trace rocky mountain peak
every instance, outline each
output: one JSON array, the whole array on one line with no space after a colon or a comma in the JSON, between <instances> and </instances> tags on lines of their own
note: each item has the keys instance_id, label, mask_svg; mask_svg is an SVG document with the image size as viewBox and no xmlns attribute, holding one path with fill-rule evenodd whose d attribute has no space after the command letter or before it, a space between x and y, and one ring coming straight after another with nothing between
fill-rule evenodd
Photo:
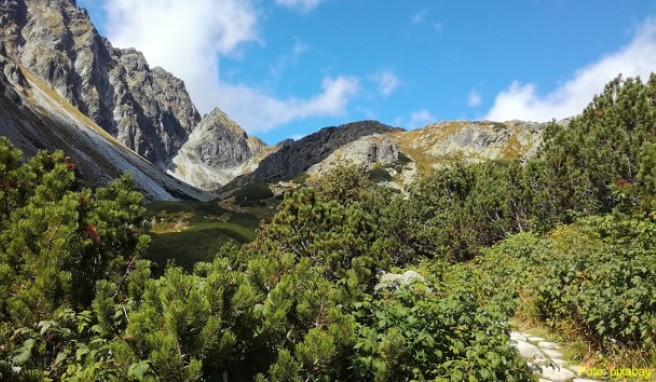
<instances>
[{"instance_id":1,"label":"rocky mountain peak","mask_svg":"<svg viewBox=\"0 0 656 382\"><path fill-rule=\"evenodd\" d=\"M219 168L229 167L233 167L246 161L253 156L248 140L248 134L222 111L216 108L202 119L193 132L189 137L188 141L183 145L182 150L194 153L202 163Z\"/></svg>"},{"instance_id":2,"label":"rocky mountain peak","mask_svg":"<svg viewBox=\"0 0 656 382\"><path fill-rule=\"evenodd\" d=\"M170 169L173 175L192 184L207 190L216 189L244 171L249 161L257 156L268 148L266 144L257 138L249 136L242 128L220 109L216 108L203 117L173 160Z\"/></svg>"}]
</instances>

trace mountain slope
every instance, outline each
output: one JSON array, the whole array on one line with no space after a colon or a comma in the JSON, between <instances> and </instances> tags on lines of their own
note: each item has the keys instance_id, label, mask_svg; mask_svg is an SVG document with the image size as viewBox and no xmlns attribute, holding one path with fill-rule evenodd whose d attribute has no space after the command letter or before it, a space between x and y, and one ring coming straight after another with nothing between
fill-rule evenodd
<instances>
[{"instance_id":1,"label":"mountain slope","mask_svg":"<svg viewBox=\"0 0 656 382\"><path fill-rule=\"evenodd\" d=\"M461 159L467 162L477 162L489 160L509 160L517 158L526 158L532 156L542 140L542 133L547 124L543 123L516 121L501 122L479 121L475 122L463 121L446 121L427 125L422 128L402 133L396 135L394 140L398 143L400 150L412 158L417 165L418 171L424 174L437 167L451 163L455 160Z\"/></svg>"},{"instance_id":2,"label":"mountain slope","mask_svg":"<svg viewBox=\"0 0 656 382\"><path fill-rule=\"evenodd\" d=\"M171 200L181 198L191 198L205 200L214 196L196 189L169 176L133 151L129 149L83 114L35 75L15 61L5 56L5 51L0 44L0 135L7 136L23 151L26 156L30 156L40 149L59 149L65 151L75 164L84 183L89 186L100 186L126 172L131 173L136 184L150 200Z\"/></svg>"},{"instance_id":3,"label":"mountain slope","mask_svg":"<svg viewBox=\"0 0 656 382\"><path fill-rule=\"evenodd\" d=\"M408 131L397 131L384 134L363 137L335 150L332 154L322 161L312 166L307 172L313 180L340 164L355 164L370 172L370 176L380 181L386 181L388 185L401 190L406 189L418 175L426 175L434 169L448 165L460 160L471 163L491 160L504 161L520 158L526 159L534 155L542 140L542 133L547 124L533 122L511 121L503 123L486 121L473 122L463 121L447 121L428 125L419 129Z\"/></svg>"},{"instance_id":4,"label":"mountain slope","mask_svg":"<svg viewBox=\"0 0 656 382\"><path fill-rule=\"evenodd\" d=\"M351 123L336 127L326 127L297 141L282 141L278 149L264 158L253 172L236 178L225 186L222 190L229 190L241 187L250 183L274 181L292 178L302 174L313 165L322 161L339 148L362 137L370 135L388 133L402 130L374 121L363 121Z\"/></svg>"},{"instance_id":5,"label":"mountain slope","mask_svg":"<svg viewBox=\"0 0 656 382\"><path fill-rule=\"evenodd\" d=\"M7 53L12 56L81 112L120 141L161 168L166 168L171 159L186 140L193 127L200 121L200 116L190 99L183 82L161 68L151 69L141 53L133 49L117 49L99 35L85 10L77 7L74 0L0 0L0 35L5 43Z\"/></svg>"}]
</instances>

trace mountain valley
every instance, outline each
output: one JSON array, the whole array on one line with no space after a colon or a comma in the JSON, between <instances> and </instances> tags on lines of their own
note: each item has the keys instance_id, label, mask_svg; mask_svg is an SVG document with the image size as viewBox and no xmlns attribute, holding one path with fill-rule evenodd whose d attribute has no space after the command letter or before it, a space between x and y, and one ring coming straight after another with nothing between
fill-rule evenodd
<instances>
[{"instance_id":1,"label":"mountain valley","mask_svg":"<svg viewBox=\"0 0 656 382\"><path fill-rule=\"evenodd\" d=\"M345 46L329 16L319 22L311 14L317 2L228 0L150 2L59 0L0 0L0 381L33 382L73 381L142 382L271 382L332 381L397 382L420 381L589 382L631 375L628 381L654 381L656 358L656 72L644 78L618 75L571 117L550 122L437 120L429 110L413 104L409 118L398 117L392 125L373 120L332 121L354 117L341 107L354 97L381 104L396 91L408 93L417 85L397 79L391 72L323 80L324 93L306 99L295 95L285 101L257 93L255 99L281 108L278 122L295 116L309 134L272 143L248 133L272 129L266 120L259 126L220 101L206 114L201 114L182 79L154 65L136 48L118 48L98 32L89 15L95 8L139 19L159 5L223 12L242 27L249 22L230 13L244 7L274 18L279 7L305 22L330 25L332 41ZM478 114L483 100L478 88L470 88L466 114L493 118L497 103L507 100L518 114L532 108L551 112L549 101L573 111L562 99L586 86L607 67L594 65L581 71L585 84L573 81L543 98L534 85L517 83L498 95L489 114ZM281 31L295 42L292 54L281 54L267 74L275 78L286 69L305 82L300 65L307 46L288 29ZM441 43L446 33L427 8L409 19L414 29ZM618 57L639 51L646 37L602 62L617 70L628 70ZM363 4L333 0L321 6L351 13ZM446 62L430 60L431 77L452 76L438 71ZM404 46L420 38L397 25ZM314 126L310 116L322 115L337 126ZM417 65L429 55L422 45L421 53L406 59ZM321 65L333 65L329 54L321 51ZM407 4L390 1L395 14ZM379 114L362 107L362 119ZM549 72L549 65L537 62L535 70ZM249 70L238 51L234 61ZM387 54L395 42L382 39ZM165 25L186 38L186 30ZM467 61L473 56L467 39Z\"/></svg>"}]
</instances>

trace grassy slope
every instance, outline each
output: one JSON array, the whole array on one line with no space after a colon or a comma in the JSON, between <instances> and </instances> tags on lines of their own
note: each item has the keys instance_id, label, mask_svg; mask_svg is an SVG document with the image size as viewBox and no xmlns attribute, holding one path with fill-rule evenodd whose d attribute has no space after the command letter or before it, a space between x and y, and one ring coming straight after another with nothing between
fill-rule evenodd
<instances>
[{"instance_id":1,"label":"grassy slope","mask_svg":"<svg viewBox=\"0 0 656 382\"><path fill-rule=\"evenodd\" d=\"M259 225L261 213L254 209L249 209L249 213L232 211L211 202L204 203L191 201L178 201L174 202L156 202L148 204L146 208L153 223L150 234L152 239L151 245L147 252L146 257L158 265L158 271L162 271L168 262L172 261L188 270L192 270L195 263L201 261L211 261L220 251L221 247L230 242L241 244L253 240L255 236L255 231Z\"/></svg>"},{"instance_id":2,"label":"grassy slope","mask_svg":"<svg viewBox=\"0 0 656 382\"><path fill-rule=\"evenodd\" d=\"M510 136L504 144L498 160L511 160L525 155L531 148L530 146L523 146L517 138L523 127L519 124L510 122L504 123L455 121L451 122L445 122L443 126L439 127L432 125L423 128L395 134L400 150L411 157L416 164L419 176L428 174L436 167L452 164L455 160L464 159L479 161L488 160L484 158L480 158L475 155L464 155L460 152L454 152L440 156L434 156L429 150L445 141L451 136L458 133L469 125L479 125L481 129L506 129L510 131Z\"/></svg>"}]
</instances>

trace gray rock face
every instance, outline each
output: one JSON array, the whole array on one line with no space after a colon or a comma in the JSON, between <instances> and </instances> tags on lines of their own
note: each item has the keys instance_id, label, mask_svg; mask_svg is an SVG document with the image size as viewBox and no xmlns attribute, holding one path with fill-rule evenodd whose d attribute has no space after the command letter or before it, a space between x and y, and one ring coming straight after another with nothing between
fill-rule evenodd
<instances>
[{"instance_id":1,"label":"gray rock face","mask_svg":"<svg viewBox=\"0 0 656 382\"><path fill-rule=\"evenodd\" d=\"M34 155L39 149L62 150L76 163L79 179L86 185L92 187L101 186L126 172L131 173L135 183L144 193L147 200L170 200L180 198L190 198L204 200L214 198L215 195L203 192L169 176L163 171L126 147L75 108L41 81L32 76L24 76L19 64L13 59L0 54L0 135L8 138L28 157Z\"/></svg>"},{"instance_id":2,"label":"gray rock face","mask_svg":"<svg viewBox=\"0 0 656 382\"><path fill-rule=\"evenodd\" d=\"M431 155L435 157L443 157L457 153L467 158L483 160L492 160L508 157L533 156L532 149L537 148L542 139L541 135L546 125L542 123L537 123L517 121L503 123L485 122L464 122L453 133L449 134L427 151ZM438 133L454 126L454 122L442 122L425 127L424 130L429 131L433 130Z\"/></svg>"},{"instance_id":3,"label":"gray rock face","mask_svg":"<svg viewBox=\"0 0 656 382\"><path fill-rule=\"evenodd\" d=\"M142 54L133 49L117 49L98 34L85 10L78 8L74 0L0 0L0 34L5 42L7 52L88 117L127 146L162 168L166 167L200 119L199 115L188 94L182 81L160 68L151 69Z\"/></svg>"},{"instance_id":4,"label":"gray rock face","mask_svg":"<svg viewBox=\"0 0 656 382\"><path fill-rule=\"evenodd\" d=\"M206 190L217 189L236 176L246 171L248 162L268 148L266 144L257 138L251 137L224 113L220 109L215 109L201 120L172 162L171 171L173 175L187 182Z\"/></svg>"},{"instance_id":5,"label":"gray rock face","mask_svg":"<svg viewBox=\"0 0 656 382\"><path fill-rule=\"evenodd\" d=\"M363 137L349 143L335 151L323 161L312 166L306 173L311 176L312 181L317 181L323 175L338 165L354 165L367 171L371 170L380 165L391 176L391 180L379 184L404 192L417 176L416 164L412 162L399 166L399 153L401 152L398 141L398 133L388 134L379 134Z\"/></svg>"},{"instance_id":6,"label":"gray rock face","mask_svg":"<svg viewBox=\"0 0 656 382\"><path fill-rule=\"evenodd\" d=\"M399 154L399 146L389 137L385 135L377 134L376 135L366 136L349 143L330 154L325 160L312 166L307 173L311 175L321 175L340 163L351 164L362 167L366 170L370 169L376 164L384 165L397 161Z\"/></svg>"},{"instance_id":7,"label":"gray rock face","mask_svg":"<svg viewBox=\"0 0 656 382\"><path fill-rule=\"evenodd\" d=\"M25 79L19 69L16 65L8 61L4 53L5 53L4 46L0 44L0 95L15 105L19 106L23 103L15 88L16 87L24 88L27 84Z\"/></svg>"},{"instance_id":8,"label":"gray rock face","mask_svg":"<svg viewBox=\"0 0 656 382\"><path fill-rule=\"evenodd\" d=\"M339 148L362 137L377 134L383 134L402 130L373 121L361 121L335 127L324 128L297 141L289 141L283 142L281 147L277 151L266 157L260 162L258 168L250 174L237 178L226 186L226 189L234 189L252 182L272 181L296 177L306 171L313 165L322 161Z\"/></svg>"},{"instance_id":9,"label":"gray rock face","mask_svg":"<svg viewBox=\"0 0 656 382\"><path fill-rule=\"evenodd\" d=\"M199 158L201 162L213 167L222 168L236 166L250 159L254 154L251 150L251 144L253 144L253 148L260 151L266 147L266 145L258 146L255 142L251 142L246 132L242 129L224 113L220 109L216 109L203 118L189 138L185 145L183 145L183 150L187 150L192 152Z\"/></svg>"}]
</instances>

